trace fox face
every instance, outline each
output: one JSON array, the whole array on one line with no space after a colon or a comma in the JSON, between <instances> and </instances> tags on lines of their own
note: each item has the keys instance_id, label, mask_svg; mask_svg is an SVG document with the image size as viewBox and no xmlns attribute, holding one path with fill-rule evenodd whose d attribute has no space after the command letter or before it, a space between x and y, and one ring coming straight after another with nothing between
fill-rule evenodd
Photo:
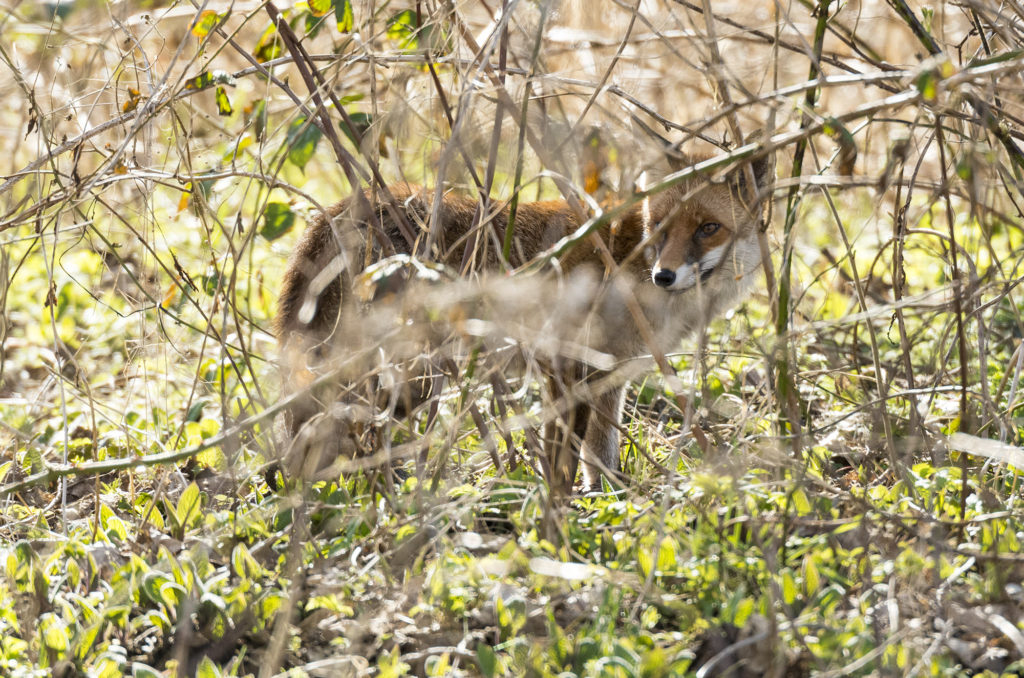
<instances>
[{"instance_id":1,"label":"fox face","mask_svg":"<svg viewBox=\"0 0 1024 678\"><path fill-rule=\"evenodd\" d=\"M709 283L716 273L732 276L744 275L750 267L748 260L755 254L758 218L749 206L755 203L754 196L746 193L742 174L734 174L724 182L696 188L685 184L653 199L653 204L644 206L643 222L651 280L658 287L673 292L682 292ZM770 167L765 163L754 162L753 168L759 185Z\"/></svg>"},{"instance_id":2,"label":"fox face","mask_svg":"<svg viewBox=\"0 0 1024 678\"><path fill-rule=\"evenodd\" d=\"M684 291L707 281L731 249L734 233L717 221L703 221L692 228L671 228L662 234L656 248L657 256L652 266L652 280L658 286L670 291Z\"/></svg>"}]
</instances>

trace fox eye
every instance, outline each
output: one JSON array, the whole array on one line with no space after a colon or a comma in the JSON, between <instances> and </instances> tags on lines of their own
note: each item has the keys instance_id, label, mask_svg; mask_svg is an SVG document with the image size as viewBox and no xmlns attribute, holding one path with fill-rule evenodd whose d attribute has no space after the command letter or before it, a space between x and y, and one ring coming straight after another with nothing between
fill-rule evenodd
<instances>
[{"instance_id":1,"label":"fox eye","mask_svg":"<svg viewBox=\"0 0 1024 678\"><path fill-rule=\"evenodd\" d=\"M696 232L696 237L701 238L709 237L715 233L721 228L721 224L714 222L705 222L699 226Z\"/></svg>"}]
</instances>

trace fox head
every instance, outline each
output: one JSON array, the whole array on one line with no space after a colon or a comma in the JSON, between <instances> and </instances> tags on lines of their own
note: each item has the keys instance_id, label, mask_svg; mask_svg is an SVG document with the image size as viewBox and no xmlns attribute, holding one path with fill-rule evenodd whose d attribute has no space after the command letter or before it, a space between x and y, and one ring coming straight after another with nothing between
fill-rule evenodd
<instances>
[{"instance_id":1,"label":"fox head","mask_svg":"<svg viewBox=\"0 0 1024 678\"><path fill-rule=\"evenodd\" d=\"M709 183L703 177L684 183L652 198L643 207L644 235L653 284L666 290L680 292L711 283L715 275L726 275L736 279L753 271L759 261L757 234L761 211L757 198L757 187L765 187L775 166L772 158L764 158L750 163L757 186L751 188L743 166L731 173L722 181Z\"/></svg>"}]
</instances>

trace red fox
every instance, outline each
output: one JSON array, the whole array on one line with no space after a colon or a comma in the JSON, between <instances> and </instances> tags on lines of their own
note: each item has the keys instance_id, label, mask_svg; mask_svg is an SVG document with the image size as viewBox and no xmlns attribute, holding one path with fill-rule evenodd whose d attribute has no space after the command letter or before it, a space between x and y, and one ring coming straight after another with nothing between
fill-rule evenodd
<instances>
[{"instance_id":1,"label":"red fox","mask_svg":"<svg viewBox=\"0 0 1024 678\"><path fill-rule=\"evenodd\" d=\"M758 234L762 211L757 203L758 186L765 186L775 165L770 158L750 163L757 186L750 186L742 167L716 183L699 176L640 202L615 222L597 229L596 240L584 240L555 262L562 277L590 271L590 280L603 280L582 296L586 319L557 293L512 292L502 299L492 317L513 316L534 324L536 337L552 330L600 354L620 361L668 350L737 301L749 287L761 263ZM401 183L386 189L390 196L374 201L368 191L337 203L309 224L294 250L281 286L276 326L287 372L285 391L298 391L310 380L296 377L323 362L325 352L344 350L344 327L364 322L352 280L371 263L393 254L410 255L463 271L471 261L476 271L495 273L524 265L582 226L580 217L562 199L520 204L513 220L512 245L507 261L503 261L502 248L509 219L508 205L479 216L477 199L446 191L437 203L435 191ZM584 487L598 489L602 473L614 476L619 472L619 434L626 379L602 379L609 367L576 357L560 360L557 355L550 363L565 397L574 379L588 384L576 401L563 406L563 420L546 426L543 463L553 490L571 491L579 459L583 460ZM291 407L291 434L326 405L310 396ZM484 224L478 235L473 224ZM431 241L431 252L420 251Z\"/></svg>"}]
</instances>

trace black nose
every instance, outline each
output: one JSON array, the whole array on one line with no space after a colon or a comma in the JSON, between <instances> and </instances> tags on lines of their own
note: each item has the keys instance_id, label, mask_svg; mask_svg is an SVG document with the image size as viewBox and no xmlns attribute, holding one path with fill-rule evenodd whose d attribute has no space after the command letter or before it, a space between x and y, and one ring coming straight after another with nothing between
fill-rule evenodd
<instances>
[{"instance_id":1,"label":"black nose","mask_svg":"<svg viewBox=\"0 0 1024 678\"><path fill-rule=\"evenodd\" d=\"M671 270L662 268L656 272L653 277L654 282L659 286L666 288L670 286L675 282L676 274Z\"/></svg>"}]
</instances>

